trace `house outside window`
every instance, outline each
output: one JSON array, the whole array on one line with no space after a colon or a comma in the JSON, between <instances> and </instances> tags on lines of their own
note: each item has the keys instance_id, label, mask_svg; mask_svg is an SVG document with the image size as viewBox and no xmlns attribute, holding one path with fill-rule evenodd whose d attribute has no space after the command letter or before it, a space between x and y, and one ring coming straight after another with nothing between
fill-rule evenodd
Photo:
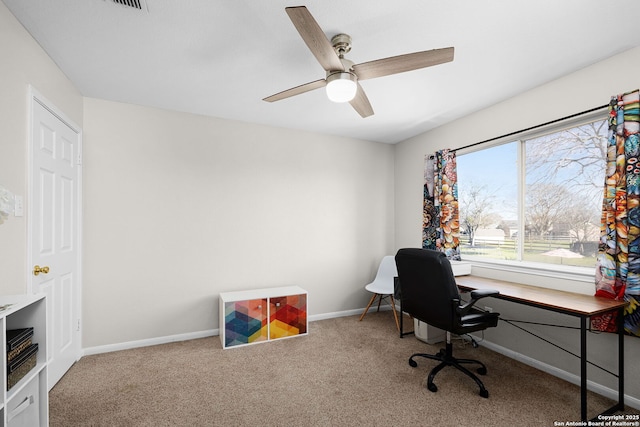
<instances>
[{"instance_id":1,"label":"house outside window","mask_svg":"<svg viewBox=\"0 0 640 427\"><path fill-rule=\"evenodd\" d=\"M595 266L598 248L604 179L605 175L608 123L601 112L598 117L546 130L519 136L492 146L465 153L458 153L457 160L461 240L461 252L463 259L482 260L507 264L526 264L553 270L565 270L569 267L583 267L592 272Z\"/></svg>"}]
</instances>

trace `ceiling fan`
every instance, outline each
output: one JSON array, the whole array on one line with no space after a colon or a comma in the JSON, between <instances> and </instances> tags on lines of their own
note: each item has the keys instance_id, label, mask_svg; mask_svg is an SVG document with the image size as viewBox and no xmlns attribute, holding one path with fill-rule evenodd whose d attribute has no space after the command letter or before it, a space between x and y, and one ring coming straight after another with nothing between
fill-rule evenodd
<instances>
[{"instance_id":1,"label":"ceiling fan","mask_svg":"<svg viewBox=\"0 0 640 427\"><path fill-rule=\"evenodd\" d=\"M303 84L264 98L263 101L272 102L277 101L326 86L328 98L335 102L348 102L364 119L374 114L372 107L359 81L400 73L453 61L454 51L453 47L418 52L385 58L359 64L355 64L343 56L351 50L351 37L346 34L337 34L329 41L319 25L305 6L284 8L292 22L311 51L326 72L326 78Z\"/></svg>"}]
</instances>

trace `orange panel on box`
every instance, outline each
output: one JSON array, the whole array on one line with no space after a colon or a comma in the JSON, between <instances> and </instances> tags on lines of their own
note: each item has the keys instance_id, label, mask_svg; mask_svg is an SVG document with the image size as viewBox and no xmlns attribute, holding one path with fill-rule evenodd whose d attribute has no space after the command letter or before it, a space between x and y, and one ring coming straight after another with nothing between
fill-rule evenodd
<instances>
[{"instance_id":1,"label":"orange panel on box","mask_svg":"<svg viewBox=\"0 0 640 427\"><path fill-rule=\"evenodd\" d=\"M278 297L272 297L270 300L270 338L278 338L306 333L307 321L307 313L306 294Z\"/></svg>"}]
</instances>

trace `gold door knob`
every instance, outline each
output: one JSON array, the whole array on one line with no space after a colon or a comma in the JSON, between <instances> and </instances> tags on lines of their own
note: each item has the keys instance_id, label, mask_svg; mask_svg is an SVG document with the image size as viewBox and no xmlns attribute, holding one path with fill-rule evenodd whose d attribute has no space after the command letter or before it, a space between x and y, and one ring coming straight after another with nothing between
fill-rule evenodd
<instances>
[{"instance_id":1,"label":"gold door knob","mask_svg":"<svg viewBox=\"0 0 640 427\"><path fill-rule=\"evenodd\" d=\"M41 273L46 274L48 274L50 269L48 266L39 267L41 266L38 265L34 266L33 273L36 277L37 276Z\"/></svg>"}]
</instances>

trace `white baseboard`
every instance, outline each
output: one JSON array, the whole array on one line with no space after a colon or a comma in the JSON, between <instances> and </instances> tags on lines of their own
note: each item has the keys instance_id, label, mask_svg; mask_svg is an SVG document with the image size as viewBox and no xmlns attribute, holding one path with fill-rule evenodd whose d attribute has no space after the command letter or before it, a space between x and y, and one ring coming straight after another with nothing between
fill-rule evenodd
<instances>
[{"instance_id":1,"label":"white baseboard","mask_svg":"<svg viewBox=\"0 0 640 427\"><path fill-rule=\"evenodd\" d=\"M580 386L580 377L576 375L509 349L482 339L481 337L475 337L479 342L482 341L481 345L489 349L542 371L576 385ZM617 401L618 397L618 391L589 380L587 380L587 387L590 391ZM624 403L630 407L640 410L640 399L624 394Z\"/></svg>"},{"instance_id":2,"label":"white baseboard","mask_svg":"<svg viewBox=\"0 0 640 427\"><path fill-rule=\"evenodd\" d=\"M211 330L167 336L141 340L125 342L100 346L88 347L83 349L82 356L125 350L168 343L208 337L213 336L219 336L219 329L211 329ZM320 314L321 315L309 315L309 322L333 318L343 317L361 314L364 309L354 309L345 311ZM381 307L381 310L390 310L390 307Z\"/></svg>"},{"instance_id":3,"label":"white baseboard","mask_svg":"<svg viewBox=\"0 0 640 427\"><path fill-rule=\"evenodd\" d=\"M313 315L309 316L309 322L315 321L349 316L357 315L361 315L364 309L354 309L352 310L348 310L339 312L323 313L325 314ZM382 306L379 311L386 311L391 310L391 306Z\"/></svg>"},{"instance_id":4,"label":"white baseboard","mask_svg":"<svg viewBox=\"0 0 640 427\"><path fill-rule=\"evenodd\" d=\"M84 348L83 351L83 355L90 355L110 352L137 348L156 345L202 338L219 335L219 329L213 329L204 331L167 336L141 340L92 347Z\"/></svg>"}]
</instances>

